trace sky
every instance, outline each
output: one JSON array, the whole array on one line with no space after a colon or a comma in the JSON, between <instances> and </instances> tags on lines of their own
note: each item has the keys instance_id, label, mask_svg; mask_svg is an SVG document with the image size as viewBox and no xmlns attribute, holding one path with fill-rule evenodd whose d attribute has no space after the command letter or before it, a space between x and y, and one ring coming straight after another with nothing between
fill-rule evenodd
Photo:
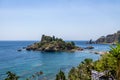
<instances>
[{"instance_id":1,"label":"sky","mask_svg":"<svg viewBox=\"0 0 120 80\"><path fill-rule=\"evenodd\" d=\"M40 40L40 39L42 35L43 34L51 36L55 35L57 37L62 38L65 40L87 40L91 39L95 40L101 36L105 36L105 35L117 32L119 29L120 31L120 0L0 0L0 40Z\"/></svg>"}]
</instances>

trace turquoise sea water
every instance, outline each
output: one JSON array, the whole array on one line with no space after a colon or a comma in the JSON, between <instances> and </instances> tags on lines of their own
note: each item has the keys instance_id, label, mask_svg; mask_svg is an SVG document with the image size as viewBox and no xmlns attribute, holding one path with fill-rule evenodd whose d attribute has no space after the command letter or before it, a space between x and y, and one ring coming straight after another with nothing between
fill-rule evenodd
<instances>
[{"instance_id":1,"label":"turquoise sea water","mask_svg":"<svg viewBox=\"0 0 120 80\"><path fill-rule=\"evenodd\" d=\"M7 71L11 71L15 73L21 77L20 80L26 80L24 79L30 76L36 72L43 71L43 75L39 77L40 79L45 78L47 80L54 80L56 74L60 69L64 71L66 73L74 66L76 66L82 61L86 58L93 58L91 59L95 60L99 59L100 55L98 54L91 53L90 54L91 50L80 51L72 53L68 52L58 52L52 53L44 52L44 53L37 51L29 51L23 50L20 52L16 51L19 49L26 46L31 44L35 42L36 41L0 41L0 80L4 80L5 76L6 78L6 73ZM86 44L85 45L86 41L74 41L76 44L77 45L82 47L93 46L96 48L91 51L105 51L109 50L109 45L95 44L90 45Z\"/></svg>"}]
</instances>

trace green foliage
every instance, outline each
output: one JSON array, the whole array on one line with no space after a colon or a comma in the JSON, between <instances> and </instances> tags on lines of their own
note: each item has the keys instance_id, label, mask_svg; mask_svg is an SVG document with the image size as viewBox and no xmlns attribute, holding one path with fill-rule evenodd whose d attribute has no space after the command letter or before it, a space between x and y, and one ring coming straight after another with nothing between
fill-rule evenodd
<instances>
[{"instance_id":1,"label":"green foliage","mask_svg":"<svg viewBox=\"0 0 120 80\"><path fill-rule=\"evenodd\" d=\"M119 80L120 80L120 44L118 44L114 47L111 47L111 51L110 49L109 54L105 54L101 56L100 60L98 60L94 62L93 63L92 59L86 59L82 62L81 63L77 68L75 68L73 67L70 71L68 77L69 80L91 80L91 70L95 70L100 72L104 72L105 73L104 77L108 80L108 79L111 75L114 79Z\"/></svg>"},{"instance_id":2,"label":"green foliage","mask_svg":"<svg viewBox=\"0 0 120 80\"><path fill-rule=\"evenodd\" d=\"M68 42L67 41L66 46L68 50L73 49L76 47L74 42Z\"/></svg>"},{"instance_id":3,"label":"green foliage","mask_svg":"<svg viewBox=\"0 0 120 80\"><path fill-rule=\"evenodd\" d=\"M52 37L53 41L55 41L55 36Z\"/></svg>"},{"instance_id":4,"label":"green foliage","mask_svg":"<svg viewBox=\"0 0 120 80\"><path fill-rule=\"evenodd\" d=\"M111 47L110 53L111 53L113 57L114 57L118 60L120 60L120 44L117 44L116 47Z\"/></svg>"},{"instance_id":5,"label":"green foliage","mask_svg":"<svg viewBox=\"0 0 120 80\"><path fill-rule=\"evenodd\" d=\"M111 47L111 51L110 49L109 54L104 54L101 58L101 59L95 62L94 61L94 66L96 70L101 72L108 71L104 74L106 74L106 76L112 76L118 80L120 80L120 44L116 44L118 45Z\"/></svg>"},{"instance_id":6,"label":"green foliage","mask_svg":"<svg viewBox=\"0 0 120 80\"><path fill-rule=\"evenodd\" d=\"M120 80L120 43L119 43L115 46L117 47L111 47L111 49L110 51L112 58L113 56L116 61L116 66L115 64L116 68L116 76L117 80Z\"/></svg>"},{"instance_id":7,"label":"green foliage","mask_svg":"<svg viewBox=\"0 0 120 80\"><path fill-rule=\"evenodd\" d=\"M95 62L94 61L94 66L96 70L102 72L106 70L109 70L110 71L115 69L116 68L115 64L116 66L116 61L114 57L111 56L111 54L105 54L101 56L101 59Z\"/></svg>"},{"instance_id":8,"label":"green foliage","mask_svg":"<svg viewBox=\"0 0 120 80\"><path fill-rule=\"evenodd\" d=\"M7 78L4 79L6 80L18 80L19 76L18 76L15 74L9 71L5 74L7 74Z\"/></svg>"},{"instance_id":9,"label":"green foliage","mask_svg":"<svg viewBox=\"0 0 120 80\"><path fill-rule=\"evenodd\" d=\"M6 80L18 80L20 77L16 75L16 74L9 71L5 74L7 74L7 78L4 79ZM37 72L28 78L25 79L27 80L38 80L39 76L40 76L44 73L41 71L39 72Z\"/></svg>"},{"instance_id":10,"label":"green foliage","mask_svg":"<svg viewBox=\"0 0 120 80\"><path fill-rule=\"evenodd\" d=\"M71 80L91 80L91 70L93 67L93 63L92 59L88 59L90 58L86 59L82 62L81 63L77 68L75 68L73 67L70 71L68 75L68 79Z\"/></svg>"},{"instance_id":11,"label":"green foliage","mask_svg":"<svg viewBox=\"0 0 120 80\"><path fill-rule=\"evenodd\" d=\"M66 78L64 72L60 70L60 72L56 75L56 79L54 80L66 80Z\"/></svg>"},{"instance_id":12,"label":"green foliage","mask_svg":"<svg viewBox=\"0 0 120 80\"><path fill-rule=\"evenodd\" d=\"M52 41L53 40L52 37L43 35L42 38L41 42L46 43L48 43Z\"/></svg>"}]
</instances>

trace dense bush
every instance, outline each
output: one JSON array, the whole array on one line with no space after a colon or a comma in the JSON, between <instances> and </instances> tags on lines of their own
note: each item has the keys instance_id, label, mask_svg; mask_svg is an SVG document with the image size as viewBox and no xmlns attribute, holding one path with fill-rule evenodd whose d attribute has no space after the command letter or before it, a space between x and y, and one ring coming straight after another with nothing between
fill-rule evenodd
<instances>
[{"instance_id":1,"label":"dense bush","mask_svg":"<svg viewBox=\"0 0 120 80\"><path fill-rule=\"evenodd\" d=\"M60 72L56 75L56 79L54 80L66 80L66 78L64 72L60 70Z\"/></svg>"},{"instance_id":2,"label":"dense bush","mask_svg":"<svg viewBox=\"0 0 120 80\"><path fill-rule=\"evenodd\" d=\"M75 68L74 66L69 72L68 75L68 80L91 80L91 71L94 70L98 71L99 72L104 72L104 78L107 80L109 80L109 77L111 77L116 80L120 80L120 44L117 44L115 47L111 47L111 51L110 49L109 54L105 53L107 54L102 55L100 59L94 62L93 63L92 59L86 59L82 62L80 63L78 67Z\"/></svg>"}]
</instances>

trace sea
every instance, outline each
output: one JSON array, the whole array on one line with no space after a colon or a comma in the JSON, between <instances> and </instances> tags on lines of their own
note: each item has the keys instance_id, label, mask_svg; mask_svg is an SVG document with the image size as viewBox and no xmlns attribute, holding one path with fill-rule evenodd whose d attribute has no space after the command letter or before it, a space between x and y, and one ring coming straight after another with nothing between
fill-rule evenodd
<instances>
[{"instance_id":1,"label":"sea","mask_svg":"<svg viewBox=\"0 0 120 80\"><path fill-rule=\"evenodd\" d=\"M75 67L79 65L84 59L89 58L93 59L94 61L100 59L100 54L96 54L92 52L97 51L109 51L110 49L110 45L106 44L86 44L87 41L74 41L76 45L84 48L88 46L92 46L95 48L91 50L87 50L72 52L49 52L31 51L26 51L26 50L22 48L25 47L34 43L38 41L0 41L0 80L4 80L7 77L6 72L9 71L10 71L14 73L20 77L19 80L26 80L26 78L31 78L31 76L38 72L42 71L44 73L38 77L37 78L36 80L55 80L55 77L57 73L61 70L65 72L66 75L72 67ZM18 51L18 49L22 49L22 51Z\"/></svg>"}]
</instances>

